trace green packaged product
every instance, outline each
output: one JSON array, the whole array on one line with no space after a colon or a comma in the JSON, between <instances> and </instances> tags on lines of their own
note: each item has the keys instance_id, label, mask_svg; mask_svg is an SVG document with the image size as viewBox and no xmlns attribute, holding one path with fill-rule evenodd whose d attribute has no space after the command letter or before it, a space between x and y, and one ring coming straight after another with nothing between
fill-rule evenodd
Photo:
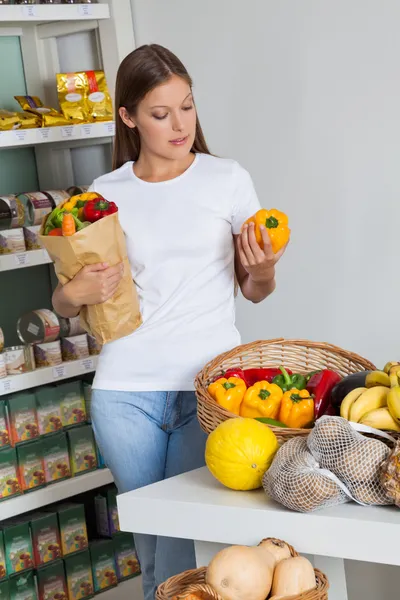
<instances>
[{"instance_id":1,"label":"green packaged product","mask_svg":"<svg viewBox=\"0 0 400 600\"><path fill-rule=\"evenodd\" d=\"M90 543L90 552L94 589L95 593L99 593L117 585L118 583L115 560L113 543L111 539L105 540L95 540Z\"/></svg>"},{"instance_id":2,"label":"green packaged product","mask_svg":"<svg viewBox=\"0 0 400 600\"><path fill-rule=\"evenodd\" d=\"M5 581L0 581L0 600L10 600L10 597L9 592L10 594L9 585L9 581L7 580L3 580Z\"/></svg>"},{"instance_id":3,"label":"green packaged product","mask_svg":"<svg viewBox=\"0 0 400 600\"><path fill-rule=\"evenodd\" d=\"M68 557L64 560L69 600L85 600L88 598L92 598L94 594L94 588L91 567L91 562L89 549L74 556Z\"/></svg>"},{"instance_id":4,"label":"green packaged product","mask_svg":"<svg viewBox=\"0 0 400 600\"><path fill-rule=\"evenodd\" d=\"M9 576L34 567L33 556L33 551L30 532L29 521L24 519L7 522L3 527L4 541L6 560L6 569Z\"/></svg>"},{"instance_id":5,"label":"green packaged product","mask_svg":"<svg viewBox=\"0 0 400 600\"><path fill-rule=\"evenodd\" d=\"M9 446L10 442L10 436L7 418L6 411L6 405L4 401L0 399L0 449L4 448ZM1 345L1 340L0 343Z\"/></svg>"},{"instance_id":6,"label":"green packaged product","mask_svg":"<svg viewBox=\"0 0 400 600\"><path fill-rule=\"evenodd\" d=\"M71 381L73 382L68 382L58 385L57 388L60 398L62 421L63 427L69 427L78 425L86 422L86 411L85 402L82 385L81 381Z\"/></svg>"},{"instance_id":7,"label":"green packaged product","mask_svg":"<svg viewBox=\"0 0 400 600\"><path fill-rule=\"evenodd\" d=\"M21 489L19 479L17 463L17 454L15 448L5 448L0 451L0 501L17 495L21 493Z\"/></svg>"},{"instance_id":8,"label":"green packaged product","mask_svg":"<svg viewBox=\"0 0 400 600\"><path fill-rule=\"evenodd\" d=\"M115 485L111 485L105 489L107 490L101 492L95 496L95 508L97 532L99 536L110 537L119 532L120 530L117 501L117 490Z\"/></svg>"},{"instance_id":9,"label":"green packaged product","mask_svg":"<svg viewBox=\"0 0 400 600\"><path fill-rule=\"evenodd\" d=\"M35 393L26 392L7 396L6 407L10 428L11 444L14 446L22 443L31 441L39 436Z\"/></svg>"},{"instance_id":10,"label":"green packaged product","mask_svg":"<svg viewBox=\"0 0 400 600\"><path fill-rule=\"evenodd\" d=\"M88 537L85 517L85 513L83 504L66 503L57 506L58 520L61 537L61 543L63 556L66 557L67 555L87 549L88 545Z\"/></svg>"},{"instance_id":11,"label":"green packaged product","mask_svg":"<svg viewBox=\"0 0 400 600\"><path fill-rule=\"evenodd\" d=\"M63 560L59 560L48 566L42 568L37 571L37 584L39 596L39 600L68 600L68 594Z\"/></svg>"},{"instance_id":12,"label":"green packaged product","mask_svg":"<svg viewBox=\"0 0 400 600\"><path fill-rule=\"evenodd\" d=\"M43 452L45 475L46 483L48 484L60 481L71 477L71 472L67 437L66 433L62 432L52 436L48 436L43 439Z\"/></svg>"},{"instance_id":13,"label":"green packaged product","mask_svg":"<svg viewBox=\"0 0 400 600\"><path fill-rule=\"evenodd\" d=\"M120 534L114 536L113 540L114 550L117 572L118 581L122 581L139 575L141 571L135 547L133 534L125 532L121 532Z\"/></svg>"},{"instance_id":14,"label":"green packaged product","mask_svg":"<svg viewBox=\"0 0 400 600\"><path fill-rule=\"evenodd\" d=\"M45 477L43 455L43 445L42 440L37 440L27 444L25 444L17 447L17 454L19 475L19 479L21 487L24 492L33 491L45 485Z\"/></svg>"},{"instance_id":15,"label":"green packaged product","mask_svg":"<svg viewBox=\"0 0 400 600\"><path fill-rule=\"evenodd\" d=\"M3 531L1 529L0 532L0 581L6 578L7 575L6 564L5 556L4 541ZM0 597L1 599L1 594Z\"/></svg>"},{"instance_id":16,"label":"green packaged product","mask_svg":"<svg viewBox=\"0 0 400 600\"><path fill-rule=\"evenodd\" d=\"M63 425L62 420L61 402L59 393L55 386L43 386L35 390L37 408L38 426L40 435L52 434L62 429Z\"/></svg>"},{"instance_id":17,"label":"green packaged product","mask_svg":"<svg viewBox=\"0 0 400 600\"><path fill-rule=\"evenodd\" d=\"M39 567L61 558L61 544L57 513L38 512L31 515L30 525L33 549L34 554L35 566Z\"/></svg>"},{"instance_id":18,"label":"green packaged product","mask_svg":"<svg viewBox=\"0 0 400 600\"><path fill-rule=\"evenodd\" d=\"M37 600L36 588L34 574L33 569L24 573L19 574L9 579L9 594L10 600Z\"/></svg>"},{"instance_id":19,"label":"green packaged product","mask_svg":"<svg viewBox=\"0 0 400 600\"><path fill-rule=\"evenodd\" d=\"M72 476L79 475L95 469L97 468L97 457L94 437L92 429L90 425L83 426L74 428L68 431L68 441Z\"/></svg>"}]
</instances>

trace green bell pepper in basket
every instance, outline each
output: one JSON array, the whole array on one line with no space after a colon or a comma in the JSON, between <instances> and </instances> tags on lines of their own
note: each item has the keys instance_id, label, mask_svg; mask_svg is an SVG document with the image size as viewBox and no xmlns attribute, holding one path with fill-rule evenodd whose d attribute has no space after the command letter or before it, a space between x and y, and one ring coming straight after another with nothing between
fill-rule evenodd
<instances>
[{"instance_id":1,"label":"green bell pepper in basket","mask_svg":"<svg viewBox=\"0 0 400 600\"><path fill-rule=\"evenodd\" d=\"M280 367L281 374L274 377L273 382L279 386L284 392L288 391L294 388L298 390L302 390L306 388L307 382L306 377L300 374L291 374L290 376L284 367Z\"/></svg>"}]
</instances>

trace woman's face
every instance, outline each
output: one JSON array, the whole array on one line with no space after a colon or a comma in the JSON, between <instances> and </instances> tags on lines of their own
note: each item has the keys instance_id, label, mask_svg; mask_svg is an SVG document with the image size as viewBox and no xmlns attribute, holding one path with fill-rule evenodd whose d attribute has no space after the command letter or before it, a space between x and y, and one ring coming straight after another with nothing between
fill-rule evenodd
<instances>
[{"instance_id":1,"label":"woman's face","mask_svg":"<svg viewBox=\"0 0 400 600\"><path fill-rule=\"evenodd\" d=\"M140 137L142 151L173 160L179 160L188 155L194 142L196 127L196 111L190 86L179 76L173 75L166 83L157 87L146 95L139 105L135 117L130 117L124 108L120 108L120 116L128 127L137 127Z\"/></svg>"}]
</instances>

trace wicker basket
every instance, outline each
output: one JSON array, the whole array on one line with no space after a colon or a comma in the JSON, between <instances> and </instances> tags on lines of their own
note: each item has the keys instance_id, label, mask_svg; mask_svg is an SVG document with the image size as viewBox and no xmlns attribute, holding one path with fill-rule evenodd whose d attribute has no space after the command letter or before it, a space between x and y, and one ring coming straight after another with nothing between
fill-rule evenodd
<instances>
[{"instance_id":1,"label":"wicker basket","mask_svg":"<svg viewBox=\"0 0 400 600\"><path fill-rule=\"evenodd\" d=\"M371 362L358 355L327 343L302 340L286 340L282 338L272 340L258 341L239 346L228 352L222 354L207 364L196 377L195 386L198 404L197 403L198 418L202 429L207 433L211 433L221 422L237 416L219 406L207 391L208 386L217 376L222 375L229 368L263 368L284 366L296 372L305 374L312 371L325 368L331 369L343 376L365 370L375 370L376 368ZM307 436L310 429L295 429L275 427L271 427L277 437L280 444L295 436Z\"/></svg>"},{"instance_id":2,"label":"wicker basket","mask_svg":"<svg viewBox=\"0 0 400 600\"><path fill-rule=\"evenodd\" d=\"M158 587L155 598L158 600L171 600L176 597L179 600L184 600L185 596L190 593L199 592L204 600L222 600L220 596L205 582L206 568L204 567L198 569L190 570L176 576L172 577ZM329 584L326 576L315 568L315 573L317 584L315 589L296 596L291 596L289 600L328 600L328 594ZM298 556L298 553L290 546L291 556ZM278 542L275 538L268 538Z\"/></svg>"}]
</instances>

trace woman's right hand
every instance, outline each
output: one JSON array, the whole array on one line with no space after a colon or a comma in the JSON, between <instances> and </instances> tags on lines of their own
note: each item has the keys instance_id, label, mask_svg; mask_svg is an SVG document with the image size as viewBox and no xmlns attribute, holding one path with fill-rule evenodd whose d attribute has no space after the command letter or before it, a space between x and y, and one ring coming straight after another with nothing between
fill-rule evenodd
<instances>
[{"instance_id":1,"label":"woman's right hand","mask_svg":"<svg viewBox=\"0 0 400 600\"><path fill-rule=\"evenodd\" d=\"M64 286L63 291L69 302L74 307L79 308L85 305L92 305L104 303L114 295L123 276L124 270L123 263L110 267L105 263L97 263L99 264L87 265L81 269L73 279Z\"/></svg>"}]
</instances>

